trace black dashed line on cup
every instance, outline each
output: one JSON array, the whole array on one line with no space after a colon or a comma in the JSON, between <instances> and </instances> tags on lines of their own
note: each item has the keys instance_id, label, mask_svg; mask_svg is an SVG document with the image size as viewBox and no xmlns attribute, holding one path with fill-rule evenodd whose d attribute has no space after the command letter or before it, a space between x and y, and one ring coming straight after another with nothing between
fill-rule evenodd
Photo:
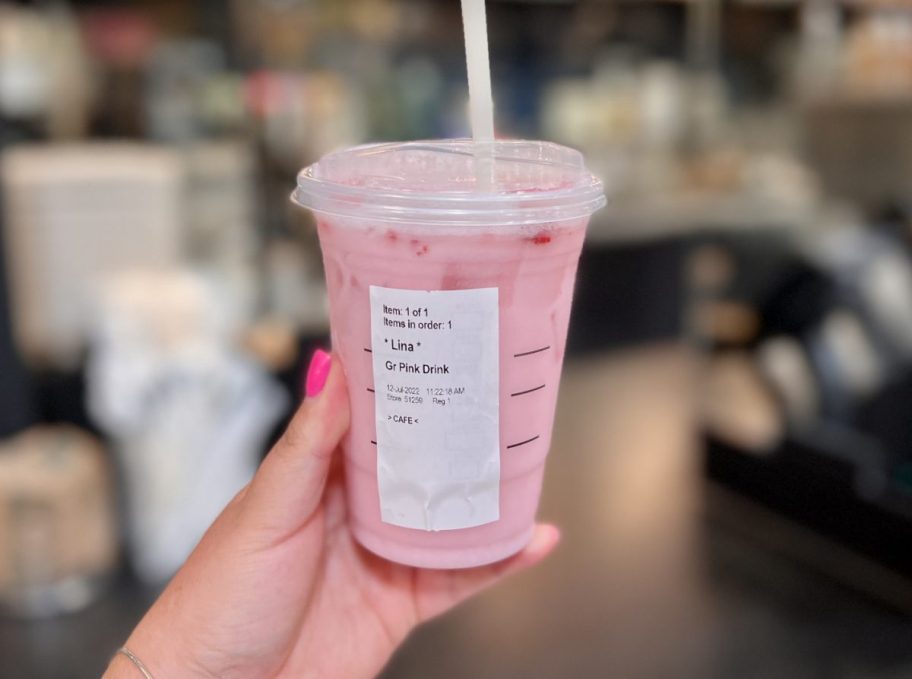
<instances>
[{"instance_id":1,"label":"black dashed line on cup","mask_svg":"<svg viewBox=\"0 0 912 679\"><path fill-rule=\"evenodd\" d=\"M507 450L520 447L531 443L539 439L541 435L537 435L529 439L507 446Z\"/></svg>"},{"instance_id":2,"label":"black dashed line on cup","mask_svg":"<svg viewBox=\"0 0 912 679\"><path fill-rule=\"evenodd\" d=\"M518 358L525 357L541 353L549 350L552 347L549 345L544 347L530 351L519 353L514 354L514 358Z\"/></svg>"}]
</instances>

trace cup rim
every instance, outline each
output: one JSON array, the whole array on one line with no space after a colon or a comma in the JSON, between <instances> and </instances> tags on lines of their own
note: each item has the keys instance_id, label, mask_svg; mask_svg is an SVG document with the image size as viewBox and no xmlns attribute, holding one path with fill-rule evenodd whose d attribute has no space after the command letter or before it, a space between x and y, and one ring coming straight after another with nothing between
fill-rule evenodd
<instances>
[{"instance_id":1,"label":"cup rim","mask_svg":"<svg viewBox=\"0 0 912 679\"><path fill-rule=\"evenodd\" d=\"M321 214L394 222L467 226L508 226L545 223L587 218L606 204L603 182L588 171L582 154L576 150L550 142L519 140L499 140L490 144L476 144L470 139L449 139L360 145L332 153L301 171L297 178L297 186L291 197L293 203ZM555 188L537 188L530 178L529 186L509 191L484 190L473 184L456 185L451 189L422 190L409 187L403 178L391 177L385 184L363 185L340 181L329 175L334 164L349 161L356 163L378 155L404 152L458 157L459 163L473 156L492 169L503 169L508 164L530 172L556 171L562 173L563 181Z\"/></svg>"}]
</instances>

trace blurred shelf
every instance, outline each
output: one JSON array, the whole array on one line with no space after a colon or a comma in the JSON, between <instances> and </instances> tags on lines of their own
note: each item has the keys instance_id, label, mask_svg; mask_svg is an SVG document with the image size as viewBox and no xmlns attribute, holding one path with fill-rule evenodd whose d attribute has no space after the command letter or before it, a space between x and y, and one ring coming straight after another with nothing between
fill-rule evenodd
<instances>
[{"instance_id":1,"label":"blurred shelf","mask_svg":"<svg viewBox=\"0 0 912 679\"><path fill-rule=\"evenodd\" d=\"M787 206L762 196L690 194L660 195L648 199L642 198L631 200L623 198L612 200L609 190L609 206L594 217L589 234L590 241L596 243L625 243L691 236L706 232L776 230L795 230L812 226L819 216L816 208Z\"/></svg>"}]
</instances>

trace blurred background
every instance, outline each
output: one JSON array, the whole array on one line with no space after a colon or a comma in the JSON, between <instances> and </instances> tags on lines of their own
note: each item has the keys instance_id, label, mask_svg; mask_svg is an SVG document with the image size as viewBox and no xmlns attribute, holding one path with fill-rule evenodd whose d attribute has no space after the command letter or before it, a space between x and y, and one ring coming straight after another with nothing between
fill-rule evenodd
<instances>
[{"instance_id":1,"label":"blurred background","mask_svg":"<svg viewBox=\"0 0 912 679\"><path fill-rule=\"evenodd\" d=\"M542 516L563 526L565 542L549 562L417 632L393 661L384 678L885 678L912 677L912 5L875 0L490 0L489 11L499 134L554 140L578 147L609 186L610 207L595 217L583 259ZM302 361L329 337L319 252L310 220L288 203L296 172L332 148L365 141L467 136L466 87L459 5L455 0L48 1L0 3L0 676L6 679L95 678L224 503L245 483L299 399Z\"/></svg>"}]
</instances>

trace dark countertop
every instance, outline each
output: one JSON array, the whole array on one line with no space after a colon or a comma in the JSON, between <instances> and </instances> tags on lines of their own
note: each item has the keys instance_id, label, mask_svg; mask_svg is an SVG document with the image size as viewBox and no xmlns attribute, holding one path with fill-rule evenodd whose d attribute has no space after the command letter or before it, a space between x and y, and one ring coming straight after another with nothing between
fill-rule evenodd
<instances>
[{"instance_id":1,"label":"dark countertop","mask_svg":"<svg viewBox=\"0 0 912 679\"><path fill-rule=\"evenodd\" d=\"M382 679L601 679L608 676L629 679L815 679L895 679L912 676L912 614L890 606L888 581L893 589L912 585L704 480L694 432L693 363L684 350L669 346L573 361L566 372L541 516L564 527L564 540L557 553L545 563L416 632L393 661ZM82 613L39 623L0 622L0 676L4 679L79 679L99 676L107 659L155 595L138 590L126 577L101 601Z\"/></svg>"}]
</instances>

